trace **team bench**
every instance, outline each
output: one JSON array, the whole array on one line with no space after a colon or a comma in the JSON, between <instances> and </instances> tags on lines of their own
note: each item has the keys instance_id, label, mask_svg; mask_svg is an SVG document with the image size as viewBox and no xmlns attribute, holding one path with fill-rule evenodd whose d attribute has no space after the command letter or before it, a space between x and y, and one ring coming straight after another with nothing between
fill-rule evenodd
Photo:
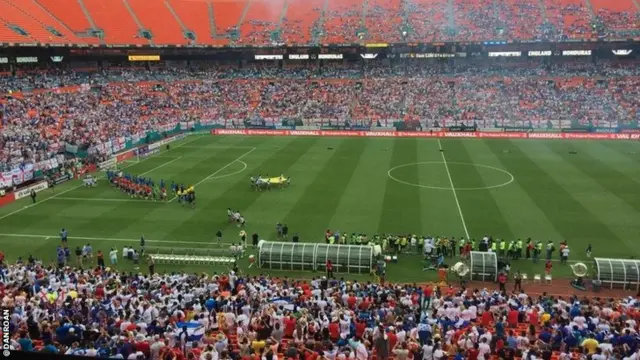
<instances>
[{"instance_id":1,"label":"team bench","mask_svg":"<svg viewBox=\"0 0 640 360\"><path fill-rule=\"evenodd\" d=\"M230 265L234 263L239 255L237 251L235 252L228 248L184 248L162 247L146 247L145 254L150 256L157 264L183 264L216 265Z\"/></svg>"}]
</instances>

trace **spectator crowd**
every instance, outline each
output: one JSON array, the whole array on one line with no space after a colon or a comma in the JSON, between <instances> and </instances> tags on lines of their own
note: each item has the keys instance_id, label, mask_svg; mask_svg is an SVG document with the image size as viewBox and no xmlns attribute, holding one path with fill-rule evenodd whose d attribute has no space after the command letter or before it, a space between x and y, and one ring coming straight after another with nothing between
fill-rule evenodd
<instances>
[{"instance_id":1,"label":"spectator crowd","mask_svg":"<svg viewBox=\"0 0 640 360\"><path fill-rule=\"evenodd\" d=\"M523 292L500 292L487 289L441 288L431 285L374 284L322 278L315 278L309 281L263 277L246 277L232 272L226 275L146 274L120 273L101 267L87 270L47 267L31 259L28 264L4 265L0 287L3 308L10 309L11 350L33 351L119 359L229 359L238 360L281 359L356 360L383 359L464 360L489 359L632 360L638 358L638 302L633 298L618 299L535 296Z\"/></svg>"},{"instance_id":2,"label":"spectator crowd","mask_svg":"<svg viewBox=\"0 0 640 360\"><path fill-rule=\"evenodd\" d=\"M86 73L68 71L0 77L0 93L11 94L0 101L0 168L8 169L27 162L36 162L50 158L68 145L84 149L108 140L172 128L181 120L238 124L246 120L264 119L266 123L278 125L290 119L309 125L350 121L383 123L387 126L397 121L419 121L423 128L461 124L484 127L552 127L586 125L609 127L638 121L640 105L638 67L633 64L607 64L573 63L544 66L522 64L518 66L472 65L468 64L425 66L412 61L391 66L384 65L360 67L349 64L319 68L307 66L284 67L250 66L238 69L212 68L164 68L148 70L125 69ZM51 90L28 91L39 87Z\"/></svg>"}]
</instances>

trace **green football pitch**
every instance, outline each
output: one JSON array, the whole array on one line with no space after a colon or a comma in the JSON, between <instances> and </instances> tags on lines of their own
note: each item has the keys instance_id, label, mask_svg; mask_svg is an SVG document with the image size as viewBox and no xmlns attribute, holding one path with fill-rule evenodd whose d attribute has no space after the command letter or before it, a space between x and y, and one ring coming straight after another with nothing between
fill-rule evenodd
<instances>
[{"instance_id":1,"label":"green football pitch","mask_svg":"<svg viewBox=\"0 0 640 360\"><path fill-rule=\"evenodd\" d=\"M587 260L584 249L592 243L594 256L631 258L640 254L640 142L600 141L358 138L282 137L251 137L194 135L151 157L121 165L127 173L196 186L197 204L195 209L174 202L167 203L130 199L101 180L96 188L86 188L73 181L40 193L36 205L29 199L23 199L0 209L0 248L10 260L31 254L47 262L53 261L61 227L69 230L71 248L88 243L106 252L112 247L138 246L140 236L144 235L149 245L193 248L216 247L215 232L222 229L225 243L239 242L238 227L227 223L226 208L237 209L246 217L248 234L256 232L264 239L273 241L277 222L288 224L290 234L298 233L302 242L323 242L325 229L339 230L343 233L409 233L481 238L486 234L510 240L531 237L536 240L569 241L572 260ZM413 282L434 279L435 273L423 272L421 256L400 255L399 264L389 264L388 280ZM276 176L282 174L292 178L290 188L256 192L249 187L249 177L258 174ZM159 271L225 271L216 267L156 265ZM542 273L543 264L519 260L514 267L529 272ZM273 271L276 276L311 276L315 274ZM569 267L556 264L555 275L570 275ZM261 269L247 269L246 257L239 263L245 272L259 274ZM121 261L121 268L129 270L133 267Z\"/></svg>"}]
</instances>

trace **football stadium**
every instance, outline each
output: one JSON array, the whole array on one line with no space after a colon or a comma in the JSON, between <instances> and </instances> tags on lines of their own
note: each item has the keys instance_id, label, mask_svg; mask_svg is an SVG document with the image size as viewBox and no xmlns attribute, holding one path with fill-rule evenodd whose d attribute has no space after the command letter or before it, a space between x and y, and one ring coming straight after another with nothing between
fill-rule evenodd
<instances>
[{"instance_id":1,"label":"football stadium","mask_svg":"<svg viewBox=\"0 0 640 360\"><path fill-rule=\"evenodd\" d=\"M202 360L407 360L514 360L638 360L640 273L640 2L629 0L2 0L0 7L0 295L3 313L3 356L84 356L121 359Z\"/></svg>"}]
</instances>

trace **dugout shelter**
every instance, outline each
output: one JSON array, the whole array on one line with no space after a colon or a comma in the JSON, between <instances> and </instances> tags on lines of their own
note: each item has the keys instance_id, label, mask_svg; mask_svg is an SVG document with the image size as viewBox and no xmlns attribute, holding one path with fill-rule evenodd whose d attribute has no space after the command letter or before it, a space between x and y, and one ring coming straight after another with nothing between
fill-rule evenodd
<instances>
[{"instance_id":1,"label":"dugout shelter","mask_svg":"<svg viewBox=\"0 0 640 360\"><path fill-rule=\"evenodd\" d=\"M470 251L470 270L469 272L470 280L483 281L497 281L498 270L498 260L495 252Z\"/></svg>"},{"instance_id":2,"label":"dugout shelter","mask_svg":"<svg viewBox=\"0 0 640 360\"><path fill-rule=\"evenodd\" d=\"M369 273L373 267L374 257L374 251L372 246L364 245L311 244L309 243L296 243L263 241L259 244L258 257L258 267L268 269L275 270L324 271L327 260L331 260L335 268L336 272L351 273Z\"/></svg>"},{"instance_id":3,"label":"dugout shelter","mask_svg":"<svg viewBox=\"0 0 640 360\"><path fill-rule=\"evenodd\" d=\"M635 289L636 291L640 290L640 260L632 259L598 258L594 258L594 280L599 280L603 287L607 285L612 289L615 287L620 287L624 289Z\"/></svg>"}]
</instances>

